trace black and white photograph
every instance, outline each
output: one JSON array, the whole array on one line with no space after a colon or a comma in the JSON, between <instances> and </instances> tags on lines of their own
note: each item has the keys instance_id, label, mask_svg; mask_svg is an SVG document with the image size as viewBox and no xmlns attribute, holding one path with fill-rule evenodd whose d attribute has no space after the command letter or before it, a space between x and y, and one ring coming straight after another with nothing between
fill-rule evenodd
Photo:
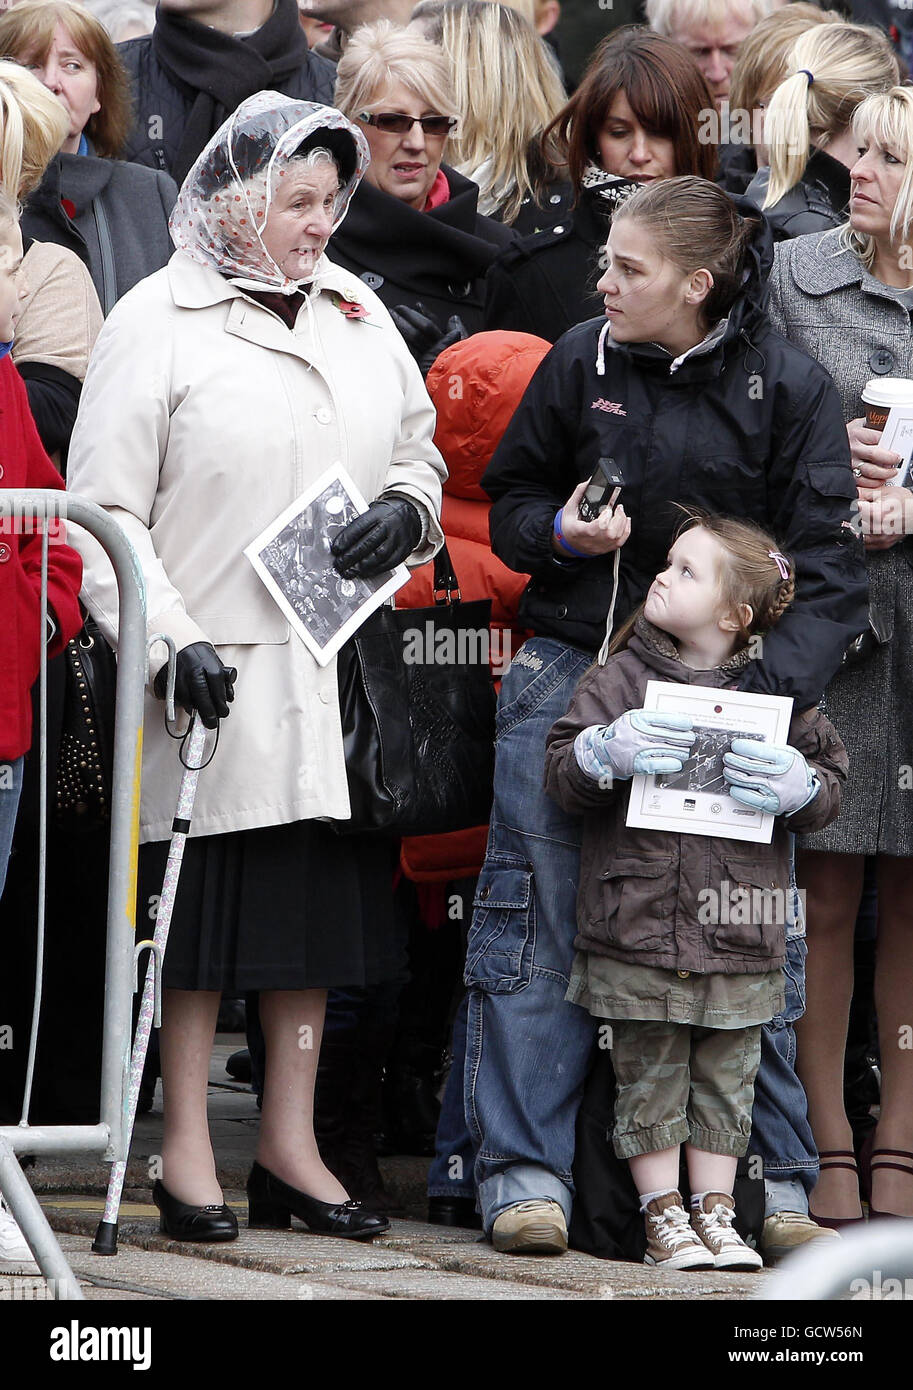
<instances>
[{"instance_id":1,"label":"black and white photograph","mask_svg":"<svg viewBox=\"0 0 913 1390\"><path fill-rule=\"evenodd\" d=\"M331 547L336 535L368 508L354 483L340 466L328 470L244 551L270 593L320 665L325 666L368 616L408 580L408 571L403 565L370 579L343 577L335 567Z\"/></svg>"},{"instance_id":2,"label":"black and white photograph","mask_svg":"<svg viewBox=\"0 0 913 1390\"><path fill-rule=\"evenodd\" d=\"M727 784L723 775L723 756L728 749L733 738L760 739L760 735L753 731L694 726L696 738L691 754L679 773L659 774L656 779L657 785L662 788L709 794L727 794Z\"/></svg>"}]
</instances>

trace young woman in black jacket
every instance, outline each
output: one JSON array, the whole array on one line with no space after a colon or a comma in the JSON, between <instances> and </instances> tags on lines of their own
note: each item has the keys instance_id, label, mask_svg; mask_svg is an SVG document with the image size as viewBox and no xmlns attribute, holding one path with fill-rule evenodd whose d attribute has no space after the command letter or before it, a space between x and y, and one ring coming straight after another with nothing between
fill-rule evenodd
<instances>
[{"instance_id":1,"label":"young woman in black jacket","mask_svg":"<svg viewBox=\"0 0 913 1390\"><path fill-rule=\"evenodd\" d=\"M773 254L769 230L743 199L732 199L707 180L684 176L641 190L617 211L606 250L609 266L599 283L606 313L569 331L537 371L482 481L493 500L490 523L494 551L509 567L531 574L519 620L536 634L518 652L500 690L492 828L468 945L469 1031L467 1110L478 1148L476 1173L485 1228L499 1250L562 1250L571 1203L575 1118L593 1039L590 1018L564 1001L571 961L579 858L579 822L548 801L541 788L545 737L607 633L637 606L667 554L684 503L758 522L795 558L799 597L747 669L741 688L793 697L798 711L814 706L848 643L867 623L866 582L860 544L847 525L855 492L839 397L827 372L774 331L761 306ZM781 1111L770 1125L765 1167L790 1181L782 1210L794 1211L812 1238L801 1180L813 1181L815 1158L800 1088L790 1065L765 1029L766 1046L775 1050L776 1088L759 1081L759 1101ZM610 458L623 477L622 508L582 522L577 507L599 459Z\"/></svg>"}]
</instances>

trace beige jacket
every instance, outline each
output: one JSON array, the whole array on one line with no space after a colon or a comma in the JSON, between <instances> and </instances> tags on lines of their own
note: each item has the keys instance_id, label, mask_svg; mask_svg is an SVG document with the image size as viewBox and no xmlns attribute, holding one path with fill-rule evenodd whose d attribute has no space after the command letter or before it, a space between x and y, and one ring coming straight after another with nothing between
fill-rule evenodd
<instances>
[{"instance_id":1,"label":"beige jacket","mask_svg":"<svg viewBox=\"0 0 913 1390\"><path fill-rule=\"evenodd\" d=\"M417 502L426 524L426 536L408 563L425 563L443 543L438 520L445 466L432 441L435 417L418 368L379 299L360 281L322 257L310 303L302 306L294 330L211 269L176 251L166 268L142 281L117 304L102 328L89 368L69 455L68 488L106 507L124 528L139 555L147 590L148 634L167 632L179 648L204 639L213 643L226 664L238 667L237 694L212 763L200 777L191 833L210 834L349 812L334 664L320 668L279 611L242 550L332 463L340 460L369 501L389 487ZM163 731L163 703L147 694L140 838L161 840L169 834L181 772L176 745ZM116 597L112 569L94 540L72 528L85 564L83 599L111 640L116 641ZM367 321L347 319L330 297L332 291L367 308ZM149 673L153 679L166 654L159 643Z\"/></svg>"},{"instance_id":2,"label":"beige jacket","mask_svg":"<svg viewBox=\"0 0 913 1390\"><path fill-rule=\"evenodd\" d=\"M103 315L89 271L77 255L67 248L48 242L33 242L24 256L21 271L27 286L11 355L14 362L36 361L57 367L81 381L85 379L90 354L103 322Z\"/></svg>"}]
</instances>

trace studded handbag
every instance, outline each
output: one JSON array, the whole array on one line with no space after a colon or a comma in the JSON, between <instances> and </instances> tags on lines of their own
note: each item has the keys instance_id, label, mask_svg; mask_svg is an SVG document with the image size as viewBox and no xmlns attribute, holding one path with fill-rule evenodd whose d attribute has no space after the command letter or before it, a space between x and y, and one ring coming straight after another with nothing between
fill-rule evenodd
<instances>
[{"instance_id":1,"label":"studded handbag","mask_svg":"<svg viewBox=\"0 0 913 1390\"><path fill-rule=\"evenodd\" d=\"M100 829L110 821L113 760L113 736L116 677L116 658L93 619L87 616L83 629L65 648L65 684L63 717L57 767L56 794L56 822L60 828L72 831Z\"/></svg>"}]
</instances>

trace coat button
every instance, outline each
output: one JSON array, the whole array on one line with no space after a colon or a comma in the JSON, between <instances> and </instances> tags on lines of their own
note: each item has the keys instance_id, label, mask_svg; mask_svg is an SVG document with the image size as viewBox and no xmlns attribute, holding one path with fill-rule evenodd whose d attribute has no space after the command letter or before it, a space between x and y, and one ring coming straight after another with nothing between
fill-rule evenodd
<instances>
[{"instance_id":1,"label":"coat button","mask_svg":"<svg viewBox=\"0 0 913 1390\"><path fill-rule=\"evenodd\" d=\"M561 604L555 609L556 616L560 619L566 618L568 610L567 605Z\"/></svg>"},{"instance_id":2,"label":"coat button","mask_svg":"<svg viewBox=\"0 0 913 1390\"><path fill-rule=\"evenodd\" d=\"M376 272L367 271L362 273L360 277L369 288L375 290L384 284L384 277Z\"/></svg>"},{"instance_id":3,"label":"coat button","mask_svg":"<svg viewBox=\"0 0 913 1390\"><path fill-rule=\"evenodd\" d=\"M883 375L889 373L894 366L894 356L892 352L884 347L873 351L868 358L870 368L878 374Z\"/></svg>"},{"instance_id":4,"label":"coat button","mask_svg":"<svg viewBox=\"0 0 913 1390\"><path fill-rule=\"evenodd\" d=\"M549 200L551 204L559 204L562 200L560 195L556 194L551 196Z\"/></svg>"},{"instance_id":5,"label":"coat button","mask_svg":"<svg viewBox=\"0 0 913 1390\"><path fill-rule=\"evenodd\" d=\"M566 228L562 225L558 225L553 228L553 232L556 234L563 234Z\"/></svg>"},{"instance_id":6,"label":"coat button","mask_svg":"<svg viewBox=\"0 0 913 1390\"><path fill-rule=\"evenodd\" d=\"M11 548L5 543L0 543L0 564L9 561L11 554Z\"/></svg>"},{"instance_id":7,"label":"coat button","mask_svg":"<svg viewBox=\"0 0 913 1390\"><path fill-rule=\"evenodd\" d=\"M690 976L690 972L686 970L677 970L677 976L681 979L685 979Z\"/></svg>"},{"instance_id":8,"label":"coat button","mask_svg":"<svg viewBox=\"0 0 913 1390\"><path fill-rule=\"evenodd\" d=\"M330 424L332 417L330 410L325 407L321 407L315 412L317 421L322 424Z\"/></svg>"}]
</instances>

